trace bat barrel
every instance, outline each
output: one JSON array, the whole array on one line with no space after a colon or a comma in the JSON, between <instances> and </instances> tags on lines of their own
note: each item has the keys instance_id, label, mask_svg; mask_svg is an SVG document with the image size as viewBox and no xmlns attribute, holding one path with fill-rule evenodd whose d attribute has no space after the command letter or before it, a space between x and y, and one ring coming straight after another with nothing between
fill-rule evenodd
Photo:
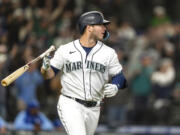
<instances>
[{"instance_id":1,"label":"bat barrel","mask_svg":"<svg viewBox=\"0 0 180 135\"><path fill-rule=\"evenodd\" d=\"M9 85L14 81L25 72L29 69L29 66L27 65L24 66L18 69L8 76L1 81L1 85L4 86L4 87Z\"/></svg>"}]
</instances>

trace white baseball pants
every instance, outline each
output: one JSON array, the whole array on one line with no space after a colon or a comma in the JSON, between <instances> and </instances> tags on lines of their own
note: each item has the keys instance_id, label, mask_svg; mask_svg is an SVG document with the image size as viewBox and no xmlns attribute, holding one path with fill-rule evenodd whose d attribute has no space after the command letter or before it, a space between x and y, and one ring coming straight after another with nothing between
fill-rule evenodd
<instances>
[{"instance_id":1,"label":"white baseball pants","mask_svg":"<svg viewBox=\"0 0 180 135\"><path fill-rule=\"evenodd\" d=\"M100 112L100 108L99 106L91 107L86 107L83 105L74 100L69 98L62 95L61 94L57 105L57 107L58 113L62 123L68 135L94 135L99 119Z\"/></svg>"}]
</instances>

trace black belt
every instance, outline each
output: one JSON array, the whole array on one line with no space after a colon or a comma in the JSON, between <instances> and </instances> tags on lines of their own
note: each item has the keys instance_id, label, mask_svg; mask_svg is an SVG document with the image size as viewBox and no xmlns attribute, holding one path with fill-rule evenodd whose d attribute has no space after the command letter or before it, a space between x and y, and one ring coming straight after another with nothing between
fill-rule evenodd
<instances>
[{"instance_id":1,"label":"black belt","mask_svg":"<svg viewBox=\"0 0 180 135\"><path fill-rule=\"evenodd\" d=\"M97 102L93 101L87 101L76 98L71 97L66 95L62 95L64 96L74 100L83 105L87 107L95 107L97 104Z\"/></svg>"}]
</instances>

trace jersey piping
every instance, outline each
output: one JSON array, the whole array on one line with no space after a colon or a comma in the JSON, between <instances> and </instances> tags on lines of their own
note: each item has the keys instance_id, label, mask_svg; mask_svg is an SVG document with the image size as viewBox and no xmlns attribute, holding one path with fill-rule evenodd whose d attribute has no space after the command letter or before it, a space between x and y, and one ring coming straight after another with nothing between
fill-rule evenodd
<instances>
[{"instance_id":1,"label":"jersey piping","mask_svg":"<svg viewBox=\"0 0 180 135\"><path fill-rule=\"evenodd\" d=\"M93 100L93 98L91 88L91 74L92 70L91 68L89 77L90 87L90 94ZM102 48L103 44L103 42L100 47L97 51L93 53L91 60L92 61L95 54Z\"/></svg>"},{"instance_id":2,"label":"jersey piping","mask_svg":"<svg viewBox=\"0 0 180 135\"><path fill-rule=\"evenodd\" d=\"M82 68L83 76L83 85L84 89L85 99L86 101L86 95L85 84L84 80L85 82L84 77L85 79L84 74L84 68ZM76 49L81 55L81 60L83 64L83 57L81 52L76 46L73 40L74 47L76 48Z\"/></svg>"}]
</instances>

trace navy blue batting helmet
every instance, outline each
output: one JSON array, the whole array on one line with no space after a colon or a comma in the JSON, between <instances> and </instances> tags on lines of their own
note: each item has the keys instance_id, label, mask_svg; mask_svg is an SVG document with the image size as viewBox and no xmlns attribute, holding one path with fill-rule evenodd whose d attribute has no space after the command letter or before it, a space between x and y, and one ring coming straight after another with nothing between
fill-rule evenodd
<instances>
[{"instance_id":1,"label":"navy blue batting helmet","mask_svg":"<svg viewBox=\"0 0 180 135\"><path fill-rule=\"evenodd\" d=\"M91 12L87 12L81 15L78 21L78 27L81 34L83 34L84 31L87 25L95 25L102 24L106 25L110 23L110 21L104 19L104 17L102 13L97 11L89 11ZM105 37L108 36L109 38L109 33L110 32L106 31Z\"/></svg>"}]
</instances>

